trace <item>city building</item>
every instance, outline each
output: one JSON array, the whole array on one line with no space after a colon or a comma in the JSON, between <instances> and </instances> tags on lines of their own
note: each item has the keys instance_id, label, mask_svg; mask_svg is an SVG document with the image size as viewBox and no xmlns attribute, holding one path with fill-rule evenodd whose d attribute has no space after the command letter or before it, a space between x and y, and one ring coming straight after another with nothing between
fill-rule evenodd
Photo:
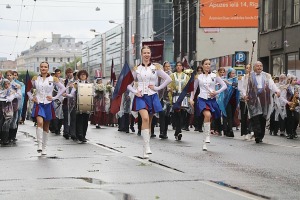
<instances>
[{"instance_id":1,"label":"city building","mask_svg":"<svg viewBox=\"0 0 300 200\"><path fill-rule=\"evenodd\" d=\"M142 42L157 41L164 41L163 60L173 61L174 54L173 45L173 21L172 4L172 0L155 0L151 1L147 0L125 0L125 28L124 32L125 36L125 60L132 66L140 63L140 53Z\"/></svg>"},{"instance_id":2,"label":"city building","mask_svg":"<svg viewBox=\"0 0 300 200\"><path fill-rule=\"evenodd\" d=\"M197 0L173 0L173 11L174 45L174 53L173 57L174 61L182 61L183 57L186 57L188 61L196 60L196 56L197 50L196 46L197 22L198 14L197 10L198 2Z\"/></svg>"},{"instance_id":3,"label":"city building","mask_svg":"<svg viewBox=\"0 0 300 200\"><path fill-rule=\"evenodd\" d=\"M239 70L238 74L239 74L244 72L243 68L245 64L252 62L254 63L257 59L258 22L258 9L259 7L258 0L248 1L239 0L233 1L220 1L216 0L212 1L207 1L202 0L197 1L196 12L196 39L195 56L190 54L193 49L181 48L184 53L188 52L189 60L194 59L198 65L200 65L200 61L205 58L209 58L211 61L212 69L217 69L220 67L235 67ZM186 7L184 1L177 1L177 5L181 11L180 14L180 19L184 15L182 10ZM195 2L187 1L190 2L187 7L194 10ZM195 20L193 19L187 18L190 20Z\"/></svg>"},{"instance_id":4,"label":"city building","mask_svg":"<svg viewBox=\"0 0 300 200\"><path fill-rule=\"evenodd\" d=\"M299 61L300 43L299 37L300 29L300 11L299 0L288 0L284 1L276 0L265 0L260 2L259 7L260 24L259 22L259 33L258 54L259 60L261 60L264 66L268 71L274 75L278 75L283 73L293 74L300 78L300 59Z\"/></svg>"},{"instance_id":5,"label":"city building","mask_svg":"<svg viewBox=\"0 0 300 200\"><path fill-rule=\"evenodd\" d=\"M114 63L114 69L116 74L119 74L125 61L124 60L124 50L123 43L124 45L123 38L124 37L123 30L123 24L120 24L104 33L95 35L95 38L83 44L82 51L82 63L83 69L87 70L91 76L91 77L95 76L95 72L96 70L100 71L102 77L110 77L111 73L112 59Z\"/></svg>"},{"instance_id":6,"label":"city building","mask_svg":"<svg viewBox=\"0 0 300 200\"><path fill-rule=\"evenodd\" d=\"M57 67L65 66L67 63L72 62L78 57L82 57L82 42L75 42L75 39L70 36L65 36L61 37L61 34L52 34L52 41L48 42L44 40L38 42L33 46L29 49L21 52L21 55L17 57L16 62L17 60L17 66L18 70L26 70L33 71L37 73L39 72L39 66L42 61L48 61L50 68L50 72L54 71Z\"/></svg>"},{"instance_id":7,"label":"city building","mask_svg":"<svg viewBox=\"0 0 300 200\"><path fill-rule=\"evenodd\" d=\"M0 71L13 70L17 70L17 66L16 61L9 60L8 61L6 57L0 57Z\"/></svg>"}]
</instances>

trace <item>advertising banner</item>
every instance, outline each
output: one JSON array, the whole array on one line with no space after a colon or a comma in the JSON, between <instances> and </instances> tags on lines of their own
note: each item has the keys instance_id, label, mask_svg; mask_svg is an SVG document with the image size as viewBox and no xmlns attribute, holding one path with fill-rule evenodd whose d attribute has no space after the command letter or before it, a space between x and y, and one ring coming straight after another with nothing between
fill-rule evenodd
<instances>
[{"instance_id":1,"label":"advertising banner","mask_svg":"<svg viewBox=\"0 0 300 200\"><path fill-rule=\"evenodd\" d=\"M206 28L210 28L217 27L215 28L246 27L258 27L258 0L230 0L226 1L214 0L200 0L200 27Z\"/></svg>"}]
</instances>

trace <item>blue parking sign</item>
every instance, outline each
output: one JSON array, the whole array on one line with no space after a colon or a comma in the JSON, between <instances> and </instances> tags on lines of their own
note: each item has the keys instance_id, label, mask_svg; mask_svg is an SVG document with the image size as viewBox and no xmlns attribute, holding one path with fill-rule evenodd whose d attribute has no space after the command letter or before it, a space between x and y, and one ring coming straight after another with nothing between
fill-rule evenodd
<instances>
[{"instance_id":1,"label":"blue parking sign","mask_svg":"<svg viewBox=\"0 0 300 200\"><path fill-rule=\"evenodd\" d=\"M240 62L240 63L245 61L246 59L246 54L243 52L236 52L235 57L236 62Z\"/></svg>"}]
</instances>

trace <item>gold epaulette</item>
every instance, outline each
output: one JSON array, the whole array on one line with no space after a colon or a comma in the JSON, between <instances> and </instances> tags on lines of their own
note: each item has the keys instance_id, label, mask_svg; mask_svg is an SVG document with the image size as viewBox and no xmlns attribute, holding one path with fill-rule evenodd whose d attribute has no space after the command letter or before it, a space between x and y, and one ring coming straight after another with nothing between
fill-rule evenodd
<instances>
[{"instance_id":1,"label":"gold epaulette","mask_svg":"<svg viewBox=\"0 0 300 200\"><path fill-rule=\"evenodd\" d=\"M131 69L135 71L137 70L137 66L135 66Z\"/></svg>"},{"instance_id":2,"label":"gold epaulette","mask_svg":"<svg viewBox=\"0 0 300 200\"><path fill-rule=\"evenodd\" d=\"M59 79L57 77L53 77L53 81L55 82L59 82Z\"/></svg>"},{"instance_id":3,"label":"gold epaulette","mask_svg":"<svg viewBox=\"0 0 300 200\"><path fill-rule=\"evenodd\" d=\"M37 76L33 76L32 80L34 81L37 80Z\"/></svg>"},{"instance_id":4,"label":"gold epaulette","mask_svg":"<svg viewBox=\"0 0 300 200\"><path fill-rule=\"evenodd\" d=\"M238 80L242 80L243 76L244 75L239 75L238 78Z\"/></svg>"},{"instance_id":5,"label":"gold epaulette","mask_svg":"<svg viewBox=\"0 0 300 200\"><path fill-rule=\"evenodd\" d=\"M157 70L161 70L162 68L162 66L158 63L153 64L155 65L155 69Z\"/></svg>"},{"instance_id":6,"label":"gold epaulette","mask_svg":"<svg viewBox=\"0 0 300 200\"><path fill-rule=\"evenodd\" d=\"M194 79L198 79L199 74L196 74L194 78Z\"/></svg>"}]
</instances>

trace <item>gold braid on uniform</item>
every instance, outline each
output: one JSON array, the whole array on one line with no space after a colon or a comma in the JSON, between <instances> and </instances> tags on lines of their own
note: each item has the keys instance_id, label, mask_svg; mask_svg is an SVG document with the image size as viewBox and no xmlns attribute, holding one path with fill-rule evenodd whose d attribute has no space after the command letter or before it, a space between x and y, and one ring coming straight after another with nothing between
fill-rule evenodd
<instances>
[{"instance_id":1,"label":"gold braid on uniform","mask_svg":"<svg viewBox=\"0 0 300 200\"><path fill-rule=\"evenodd\" d=\"M161 70L162 68L160 64L158 63L154 63L156 71L157 70Z\"/></svg>"}]
</instances>

